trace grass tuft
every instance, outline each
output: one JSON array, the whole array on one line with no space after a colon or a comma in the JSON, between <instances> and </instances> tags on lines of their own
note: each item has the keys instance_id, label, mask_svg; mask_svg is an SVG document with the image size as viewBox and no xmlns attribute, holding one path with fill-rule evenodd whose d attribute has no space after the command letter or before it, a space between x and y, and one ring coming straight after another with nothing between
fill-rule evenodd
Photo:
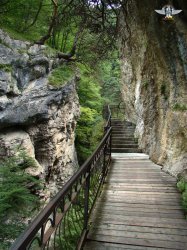
<instances>
[{"instance_id":1,"label":"grass tuft","mask_svg":"<svg viewBox=\"0 0 187 250\"><path fill-rule=\"evenodd\" d=\"M6 72L11 72L12 70L12 66L8 64L0 64L0 70L2 70Z\"/></svg>"},{"instance_id":2,"label":"grass tuft","mask_svg":"<svg viewBox=\"0 0 187 250\"><path fill-rule=\"evenodd\" d=\"M182 111L187 111L187 106L184 104L177 103L173 105L173 110L175 111L179 111L184 112Z\"/></svg>"},{"instance_id":3,"label":"grass tuft","mask_svg":"<svg viewBox=\"0 0 187 250\"><path fill-rule=\"evenodd\" d=\"M69 80L73 77L74 73L74 71L71 65L65 64L53 70L48 80L49 80L49 85L51 85L57 87L61 87Z\"/></svg>"}]
</instances>

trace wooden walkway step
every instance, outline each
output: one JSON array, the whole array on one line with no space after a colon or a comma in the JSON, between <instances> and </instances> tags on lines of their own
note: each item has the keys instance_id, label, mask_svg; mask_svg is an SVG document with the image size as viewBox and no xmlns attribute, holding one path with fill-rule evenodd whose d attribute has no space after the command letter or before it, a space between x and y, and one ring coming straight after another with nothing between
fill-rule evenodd
<instances>
[{"instance_id":1,"label":"wooden walkway step","mask_svg":"<svg viewBox=\"0 0 187 250\"><path fill-rule=\"evenodd\" d=\"M181 206L181 198L176 188L176 179L162 171L160 166L156 165L149 160L140 156L139 160L134 153L133 157L128 157L120 158L115 156L110 170L107 177L102 193L97 202L91 220L91 228L88 234L87 240L83 249L86 250L115 250L126 249L143 250L174 249L187 250L187 224Z\"/></svg>"}]
</instances>

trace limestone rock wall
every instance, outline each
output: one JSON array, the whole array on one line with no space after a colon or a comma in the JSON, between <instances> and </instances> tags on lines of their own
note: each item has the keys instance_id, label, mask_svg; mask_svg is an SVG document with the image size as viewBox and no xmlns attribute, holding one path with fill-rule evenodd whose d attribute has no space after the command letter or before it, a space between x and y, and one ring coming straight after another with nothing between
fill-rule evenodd
<instances>
[{"instance_id":1,"label":"limestone rock wall","mask_svg":"<svg viewBox=\"0 0 187 250\"><path fill-rule=\"evenodd\" d=\"M175 17L173 21L164 21L162 16L160 16L153 10L162 8L167 1L134 0L128 1L127 8L127 12L122 10L120 21L121 51L122 87L123 98L126 105L126 119L137 124L136 131L136 135L139 139L139 144L143 151L149 154L151 159L158 164L163 165L165 170L176 176L181 173L185 173L185 169L187 169L187 110L182 110L182 107L187 106L187 17L186 13L187 5L186 1L173 1L174 6L178 9L183 9L183 13Z\"/></svg>"},{"instance_id":2,"label":"limestone rock wall","mask_svg":"<svg viewBox=\"0 0 187 250\"><path fill-rule=\"evenodd\" d=\"M61 63L55 56L49 53L47 47L35 45L11 39L7 34L0 30L0 149L0 156L3 157L12 154L15 149L24 148L28 155L32 156L35 160L38 167L29 171L33 174L44 180L45 188L44 192L47 198L54 195L73 174L78 166L74 144L76 122L79 116L79 103L76 91L76 77L64 84L62 87L56 88L49 84L48 77L52 69Z\"/></svg>"}]
</instances>

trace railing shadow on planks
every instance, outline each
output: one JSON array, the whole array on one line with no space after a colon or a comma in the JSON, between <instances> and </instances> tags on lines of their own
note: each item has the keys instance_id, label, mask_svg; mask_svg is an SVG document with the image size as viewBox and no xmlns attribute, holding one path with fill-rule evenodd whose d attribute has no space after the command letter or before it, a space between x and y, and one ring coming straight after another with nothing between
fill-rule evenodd
<instances>
[{"instance_id":1,"label":"railing shadow on planks","mask_svg":"<svg viewBox=\"0 0 187 250\"><path fill-rule=\"evenodd\" d=\"M95 151L70 179L64 186L39 214L23 233L20 236L14 243L10 249L12 250L37 249L81 249L89 229L89 219L96 200L101 190L102 185L106 177L111 160L111 113L109 105L107 108L108 118L105 128L105 132L103 138Z\"/></svg>"}]
</instances>

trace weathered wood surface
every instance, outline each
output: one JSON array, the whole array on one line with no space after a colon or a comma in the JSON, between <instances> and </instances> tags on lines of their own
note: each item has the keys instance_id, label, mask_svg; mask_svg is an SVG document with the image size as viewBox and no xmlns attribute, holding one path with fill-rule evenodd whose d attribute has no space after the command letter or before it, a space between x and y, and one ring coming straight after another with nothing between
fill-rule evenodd
<instances>
[{"instance_id":1,"label":"weathered wood surface","mask_svg":"<svg viewBox=\"0 0 187 250\"><path fill-rule=\"evenodd\" d=\"M148 249L152 250L161 249L174 249L187 250L187 224L181 206L181 202L180 195L176 188L176 179L162 171L160 166L156 165L149 160L121 159L114 159L101 195L97 202L92 218L92 225L88 235L84 250L116 250L125 249L144 250Z\"/></svg>"}]
</instances>

